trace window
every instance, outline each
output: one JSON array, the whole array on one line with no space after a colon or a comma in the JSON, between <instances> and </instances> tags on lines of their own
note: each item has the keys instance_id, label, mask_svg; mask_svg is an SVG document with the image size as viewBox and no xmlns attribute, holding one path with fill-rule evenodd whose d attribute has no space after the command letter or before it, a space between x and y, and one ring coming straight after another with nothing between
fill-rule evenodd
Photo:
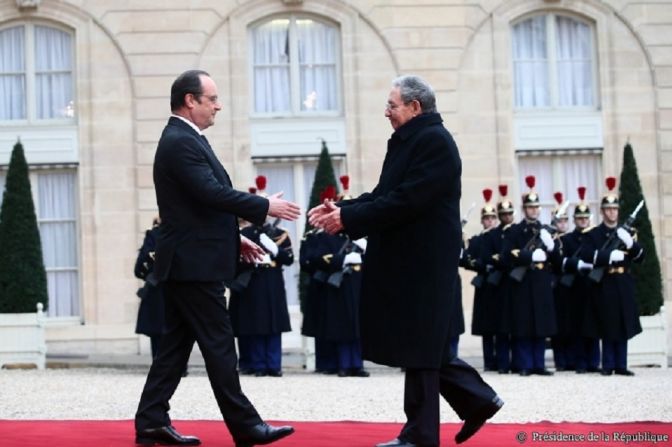
<instances>
[{"instance_id":1,"label":"window","mask_svg":"<svg viewBox=\"0 0 672 447\"><path fill-rule=\"evenodd\" d=\"M70 121L74 116L74 95L73 64L74 60L73 41L71 33L49 26L37 24L24 24L0 29L0 121L17 121L32 122L49 120Z\"/></svg>"},{"instance_id":2,"label":"window","mask_svg":"<svg viewBox=\"0 0 672 447\"><path fill-rule=\"evenodd\" d=\"M339 87L338 68L340 31L335 25L309 17L292 15L288 17L274 18L254 26L251 30L252 51L253 111L256 115L284 115L288 116L301 115L333 114L339 111Z\"/></svg>"},{"instance_id":3,"label":"window","mask_svg":"<svg viewBox=\"0 0 672 447\"><path fill-rule=\"evenodd\" d=\"M583 21L563 15L549 14L532 17L514 24L512 39L515 105L516 109L563 108L595 108L597 104L593 29L591 25Z\"/></svg>"},{"instance_id":4,"label":"window","mask_svg":"<svg viewBox=\"0 0 672 447\"><path fill-rule=\"evenodd\" d=\"M76 171L65 169L63 170L42 170L31 172L31 184L41 239L44 264L47 276L49 301L48 308L48 317L71 317L80 315L78 254L77 213ZM6 172L0 172L0 191L4 191ZM0 195L0 206L2 202L2 195Z\"/></svg>"},{"instance_id":5,"label":"window","mask_svg":"<svg viewBox=\"0 0 672 447\"><path fill-rule=\"evenodd\" d=\"M536 179L535 191L539 194L541 206L549 211L543 211L541 217L546 222L551 222L551 210L557 205L552 195L558 191L562 192L565 199L570 201L568 212L571 218L574 208L579 201L577 189L580 185L587 188L586 199L594 215L599 214L599 201L603 191L603 180L601 172L601 157L599 153L556 152L537 155L523 152L518 154L519 189L523 193L528 190L524 180L527 175L534 175Z\"/></svg>"}]
</instances>

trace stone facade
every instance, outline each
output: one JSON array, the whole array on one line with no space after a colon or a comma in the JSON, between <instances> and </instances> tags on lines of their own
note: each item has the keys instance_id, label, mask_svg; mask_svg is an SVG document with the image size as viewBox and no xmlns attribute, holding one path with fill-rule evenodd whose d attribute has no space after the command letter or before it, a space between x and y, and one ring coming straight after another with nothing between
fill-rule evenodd
<instances>
[{"instance_id":1,"label":"stone facade","mask_svg":"<svg viewBox=\"0 0 672 447\"><path fill-rule=\"evenodd\" d=\"M42 0L36 7L18 8L16 0L0 0L0 27L14 21L53 22L72 30L76 38L76 96L78 108L80 268L83 325L49 326L48 339L51 351L133 352L139 348L133 329L137 309L136 282L132 275L135 254L145 228L157 211L150 172L155 145L169 113L168 92L175 76L188 68L206 68L217 82L224 106L207 135L240 190L253 182L254 168L251 161L249 48L247 31L252 23L269 16L291 12L309 13L338 23L341 37L341 89L348 169L354 193L369 189L376 183L390 130L382 112L392 78L401 73L416 73L426 78L436 89L439 109L461 148L464 167L464 203L479 202L482 186L505 182L514 185L510 197L518 197L518 172L514 146L514 124L511 49L511 23L519 18L542 11L566 12L594 23L601 118L603 131L602 170L605 175L619 175L623 143L629 139L633 144L663 266L665 291L672 287L672 17L672 0L307 0L296 2L277 0L118 0ZM467 235L479 230L474 218L466 229ZM465 301L470 295L465 283Z\"/></svg>"}]
</instances>

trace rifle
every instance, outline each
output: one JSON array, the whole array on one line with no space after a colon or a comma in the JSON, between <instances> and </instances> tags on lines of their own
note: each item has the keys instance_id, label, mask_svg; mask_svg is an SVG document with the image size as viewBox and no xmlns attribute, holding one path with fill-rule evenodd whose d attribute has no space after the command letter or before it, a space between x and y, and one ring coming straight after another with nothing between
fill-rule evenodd
<instances>
[{"instance_id":1,"label":"rifle","mask_svg":"<svg viewBox=\"0 0 672 447\"><path fill-rule=\"evenodd\" d=\"M523 248L524 250L533 251L538 248L541 241L540 238L541 229L546 229L551 234L557 233L557 222L561 216L565 213L569 205L569 201L566 201L557 211L554 215L550 225L544 225L537 231L533 235ZM512 269L509 275L511 278L518 282L522 282L526 273L530 266L519 266Z\"/></svg>"},{"instance_id":2,"label":"rifle","mask_svg":"<svg viewBox=\"0 0 672 447\"><path fill-rule=\"evenodd\" d=\"M238 274L234 280L233 280L229 286L230 290L237 292L241 292L248 287L250 281L254 270L252 269L247 269Z\"/></svg>"},{"instance_id":3,"label":"rifle","mask_svg":"<svg viewBox=\"0 0 672 447\"><path fill-rule=\"evenodd\" d=\"M351 265L346 265L342 270L332 273L328 278L327 283L337 288L341 286L344 274L349 274L353 270ZM348 253L353 252L357 252L361 251L358 246L351 241L348 236L345 243L341 248L338 253L340 254L344 252Z\"/></svg>"},{"instance_id":4,"label":"rifle","mask_svg":"<svg viewBox=\"0 0 672 447\"><path fill-rule=\"evenodd\" d=\"M565 273L561 276L560 283L560 284L568 288L571 288L575 280L575 273ZM579 246L572 256L573 258L577 257L580 253L582 248L580 244Z\"/></svg>"},{"instance_id":5,"label":"rifle","mask_svg":"<svg viewBox=\"0 0 672 447\"><path fill-rule=\"evenodd\" d=\"M628 217L624 223L617 228L623 228L630 233L634 232L632 226L639 212L644 205L644 200L642 199L632 213ZM617 235L617 231L614 231L604 243L601 250L611 251L617 249L622 243ZM594 283L600 283L603 278L606 267L602 266L603 267L594 267L588 276Z\"/></svg>"}]
</instances>

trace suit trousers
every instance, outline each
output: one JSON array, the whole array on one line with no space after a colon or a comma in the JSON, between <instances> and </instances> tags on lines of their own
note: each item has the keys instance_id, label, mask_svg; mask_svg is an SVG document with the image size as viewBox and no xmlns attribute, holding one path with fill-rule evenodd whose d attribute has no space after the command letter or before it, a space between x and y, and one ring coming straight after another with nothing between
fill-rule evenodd
<instances>
[{"instance_id":1,"label":"suit trousers","mask_svg":"<svg viewBox=\"0 0 672 447\"><path fill-rule=\"evenodd\" d=\"M399 435L399 439L424 447L439 446L440 415L439 406L439 395L443 397L462 420L471 418L484 406L491 405L496 395L495 391L485 382L474 368L458 358L454 358L444 361L439 370L407 368L405 374L404 410L407 417L407 421Z\"/></svg>"},{"instance_id":2,"label":"suit trousers","mask_svg":"<svg viewBox=\"0 0 672 447\"><path fill-rule=\"evenodd\" d=\"M165 330L161 343L161 348L150 369L135 418L136 430L172 425L169 416L169 401L178 385L187 364L194 342L197 342L204 358L206 369L216 400L229 431L235 436L247 428L262 422L255 408L242 392L236 367L237 361L233 334L224 296L224 285L220 282L202 282L168 281L164 287L165 307Z\"/></svg>"}]
</instances>

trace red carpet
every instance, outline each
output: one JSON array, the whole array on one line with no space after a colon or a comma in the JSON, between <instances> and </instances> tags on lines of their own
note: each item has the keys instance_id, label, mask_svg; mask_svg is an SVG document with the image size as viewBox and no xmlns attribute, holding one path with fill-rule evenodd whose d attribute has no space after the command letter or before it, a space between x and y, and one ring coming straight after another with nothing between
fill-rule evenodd
<instances>
[{"instance_id":1,"label":"red carpet","mask_svg":"<svg viewBox=\"0 0 672 447\"><path fill-rule=\"evenodd\" d=\"M672 446L672 423L644 422L611 424L561 423L542 422L525 424L488 424L463 446L468 447L530 446L557 447L583 446L600 447L631 446ZM134 446L134 430L132 421L30 421L0 420L0 446L5 447L65 447L74 446L99 447ZM292 422L296 429L295 434L272 445L279 447L372 447L377 443L395 438L402 424L388 423L334 422ZM233 443L223 423L218 421L177 421L173 423L180 432L199 436L203 442L204 447L232 447ZM459 430L460 424L443 424L441 428L442 446L454 446L454 434Z\"/></svg>"}]
</instances>

